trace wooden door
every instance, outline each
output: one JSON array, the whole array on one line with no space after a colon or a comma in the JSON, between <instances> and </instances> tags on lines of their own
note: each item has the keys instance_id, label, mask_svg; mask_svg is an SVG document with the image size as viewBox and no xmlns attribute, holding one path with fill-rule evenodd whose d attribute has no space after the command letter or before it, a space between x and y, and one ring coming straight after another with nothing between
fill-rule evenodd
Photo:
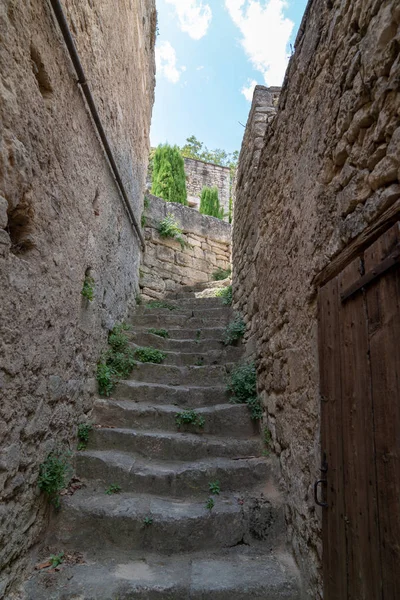
<instances>
[{"instance_id":1,"label":"wooden door","mask_svg":"<svg viewBox=\"0 0 400 600\"><path fill-rule=\"evenodd\" d=\"M400 600L400 267L400 228L398 223L376 241L337 276L322 287L319 294L319 327L322 473L315 494L323 505L323 559L325 600Z\"/></svg>"}]
</instances>

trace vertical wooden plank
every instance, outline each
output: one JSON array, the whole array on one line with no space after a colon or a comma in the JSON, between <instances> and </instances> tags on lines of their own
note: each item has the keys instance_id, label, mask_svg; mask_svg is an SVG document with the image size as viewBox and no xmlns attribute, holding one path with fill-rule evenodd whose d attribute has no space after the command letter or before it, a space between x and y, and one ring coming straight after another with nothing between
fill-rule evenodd
<instances>
[{"instance_id":1,"label":"vertical wooden plank","mask_svg":"<svg viewBox=\"0 0 400 600\"><path fill-rule=\"evenodd\" d=\"M367 288L367 298L373 407L373 417L375 433L376 469L383 590L383 600L398 600L400 596L400 303L400 267L394 267ZM365 254L365 270L370 270L380 263L400 241L399 226L396 225L377 241Z\"/></svg>"},{"instance_id":2,"label":"vertical wooden plank","mask_svg":"<svg viewBox=\"0 0 400 600\"><path fill-rule=\"evenodd\" d=\"M338 282L337 278L324 286L319 293L319 346L320 368L321 422L321 449L322 455L321 464L326 454L328 469L327 474L321 473L321 478L327 477L327 483L325 499L329 507L322 509L323 565L324 587L324 600L343 600L347 597L346 548L344 514L343 449L342 442L341 374L340 355L341 347L339 325L339 301Z\"/></svg>"},{"instance_id":3,"label":"vertical wooden plank","mask_svg":"<svg viewBox=\"0 0 400 600\"><path fill-rule=\"evenodd\" d=\"M366 303L362 290L342 304L340 324L342 345L341 360L342 384L342 412L344 455L345 513L346 529L348 584L347 600L382 600L379 549L379 532L378 528L375 465L374 433L372 414L372 402ZM339 289L340 293L361 276L361 259L356 259L339 275Z\"/></svg>"}]
</instances>

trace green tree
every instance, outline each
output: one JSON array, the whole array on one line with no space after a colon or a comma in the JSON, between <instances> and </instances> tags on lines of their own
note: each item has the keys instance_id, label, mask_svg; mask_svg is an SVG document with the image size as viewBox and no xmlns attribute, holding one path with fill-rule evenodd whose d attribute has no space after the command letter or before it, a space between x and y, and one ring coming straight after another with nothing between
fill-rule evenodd
<instances>
[{"instance_id":1,"label":"green tree","mask_svg":"<svg viewBox=\"0 0 400 600\"><path fill-rule=\"evenodd\" d=\"M159 145L154 154L151 192L156 196L160 197L169 202L176 202L187 206L186 178L184 168L184 163L180 149L176 146L172 146L166 144Z\"/></svg>"},{"instance_id":2,"label":"green tree","mask_svg":"<svg viewBox=\"0 0 400 600\"><path fill-rule=\"evenodd\" d=\"M213 216L218 218L223 219L224 215L223 209L220 205L218 195L218 189L215 187L212 188L208 187L203 187L201 194L200 203L200 213L206 215Z\"/></svg>"},{"instance_id":3,"label":"green tree","mask_svg":"<svg viewBox=\"0 0 400 600\"><path fill-rule=\"evenodd\" d=\"M190 158L223 166L236 167L238 156L238 151L236 151L231 154L227 153L225 150L219 149L210 150L193 135L186 139L186 144L181 149L182 156L186 158Z\"/></svg>"}]
</instances>

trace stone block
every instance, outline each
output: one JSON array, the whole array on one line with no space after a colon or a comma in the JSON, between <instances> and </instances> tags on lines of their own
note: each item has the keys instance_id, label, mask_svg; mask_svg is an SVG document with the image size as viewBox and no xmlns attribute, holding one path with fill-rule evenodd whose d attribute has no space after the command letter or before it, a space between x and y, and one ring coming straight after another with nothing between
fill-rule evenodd
<instances>
[{"instance_id":1,"label":"stone block","mask_svg":"<svg viewBox=\"0 0 400 600\"><path fill-rule=\"evenodd\" d=\"M368 178L368 182L371 188L375 190L388 184L397 181L398 165L395 159L389 156L386 156L377 164L373 171Z\"/></svg>"},{"instance_id":2,"label":"stone block","mask_svg":"<svg viewBox=\"0 0 400 600\"><path fill-rule=\"evenodd\" d=\"M170 247L159 244L156 249L156 255L159 260L174 263L175 261L175 250Z\"/></svg>"},{"instance_id":3,"label":"stone block","mask_svg":"<svg viewBox=\"0 0 400 600\"><path fill-rule=\"evenodd\" d=\"M4 229L7 225L8 221L8 217L7 213L8 205L6 199L1 196L0 197L0 229Z\"/></svg>"},{"instance_id":4,"label":"stone block","mask_svg":"<svg viewBox=\"0 0 400 600\"><path fill-rule=\"evenodd\" d=\"M163 292L165 289L165 284L162 278L154 273L150 274L144 273L140 280L140 283L143 287L152 289L158 292Z\"/></svg>"}]
</instances>

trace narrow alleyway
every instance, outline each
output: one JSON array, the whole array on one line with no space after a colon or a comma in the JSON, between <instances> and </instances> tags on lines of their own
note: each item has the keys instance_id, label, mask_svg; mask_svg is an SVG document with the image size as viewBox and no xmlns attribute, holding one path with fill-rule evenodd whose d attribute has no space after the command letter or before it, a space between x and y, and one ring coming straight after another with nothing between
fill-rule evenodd
<instances>
[{"instance_id":1,"label":"narrow alleyway","mask_svg":"<svg viewBox=\"0 0 400 600\"><path fill-rule=\"evenodd\" d=\"M297 574L292 560L284 549L284 516L279 494L275 486L277 464L265 451L258 428L245 405L230 403L226 390L227 373L241 357L242 348L222 345L221 338L233 312L217 298L196 298L195 294L204 284L177 294L171 301L176 309L139 307L131 318L133 345L160 348L166 355L162 364L139 363L129 380L120 383L112 397L98 399L95 405L95 424L87 449L77 453L77 474L86 485L70 497L64 497L61 512L54 518L45 546L55 552L82 553L84 564L63 565L59 572L37 572L28 583L28 599L33 600L101 599L124 600L129 598L174 600L203 598L241 600L260 598L294 600L299 598ZM149 332L149 328L164 328L170 337L164 338ZM195 410L184 425L183 411Z\"/></svg>"}]
</instances>

